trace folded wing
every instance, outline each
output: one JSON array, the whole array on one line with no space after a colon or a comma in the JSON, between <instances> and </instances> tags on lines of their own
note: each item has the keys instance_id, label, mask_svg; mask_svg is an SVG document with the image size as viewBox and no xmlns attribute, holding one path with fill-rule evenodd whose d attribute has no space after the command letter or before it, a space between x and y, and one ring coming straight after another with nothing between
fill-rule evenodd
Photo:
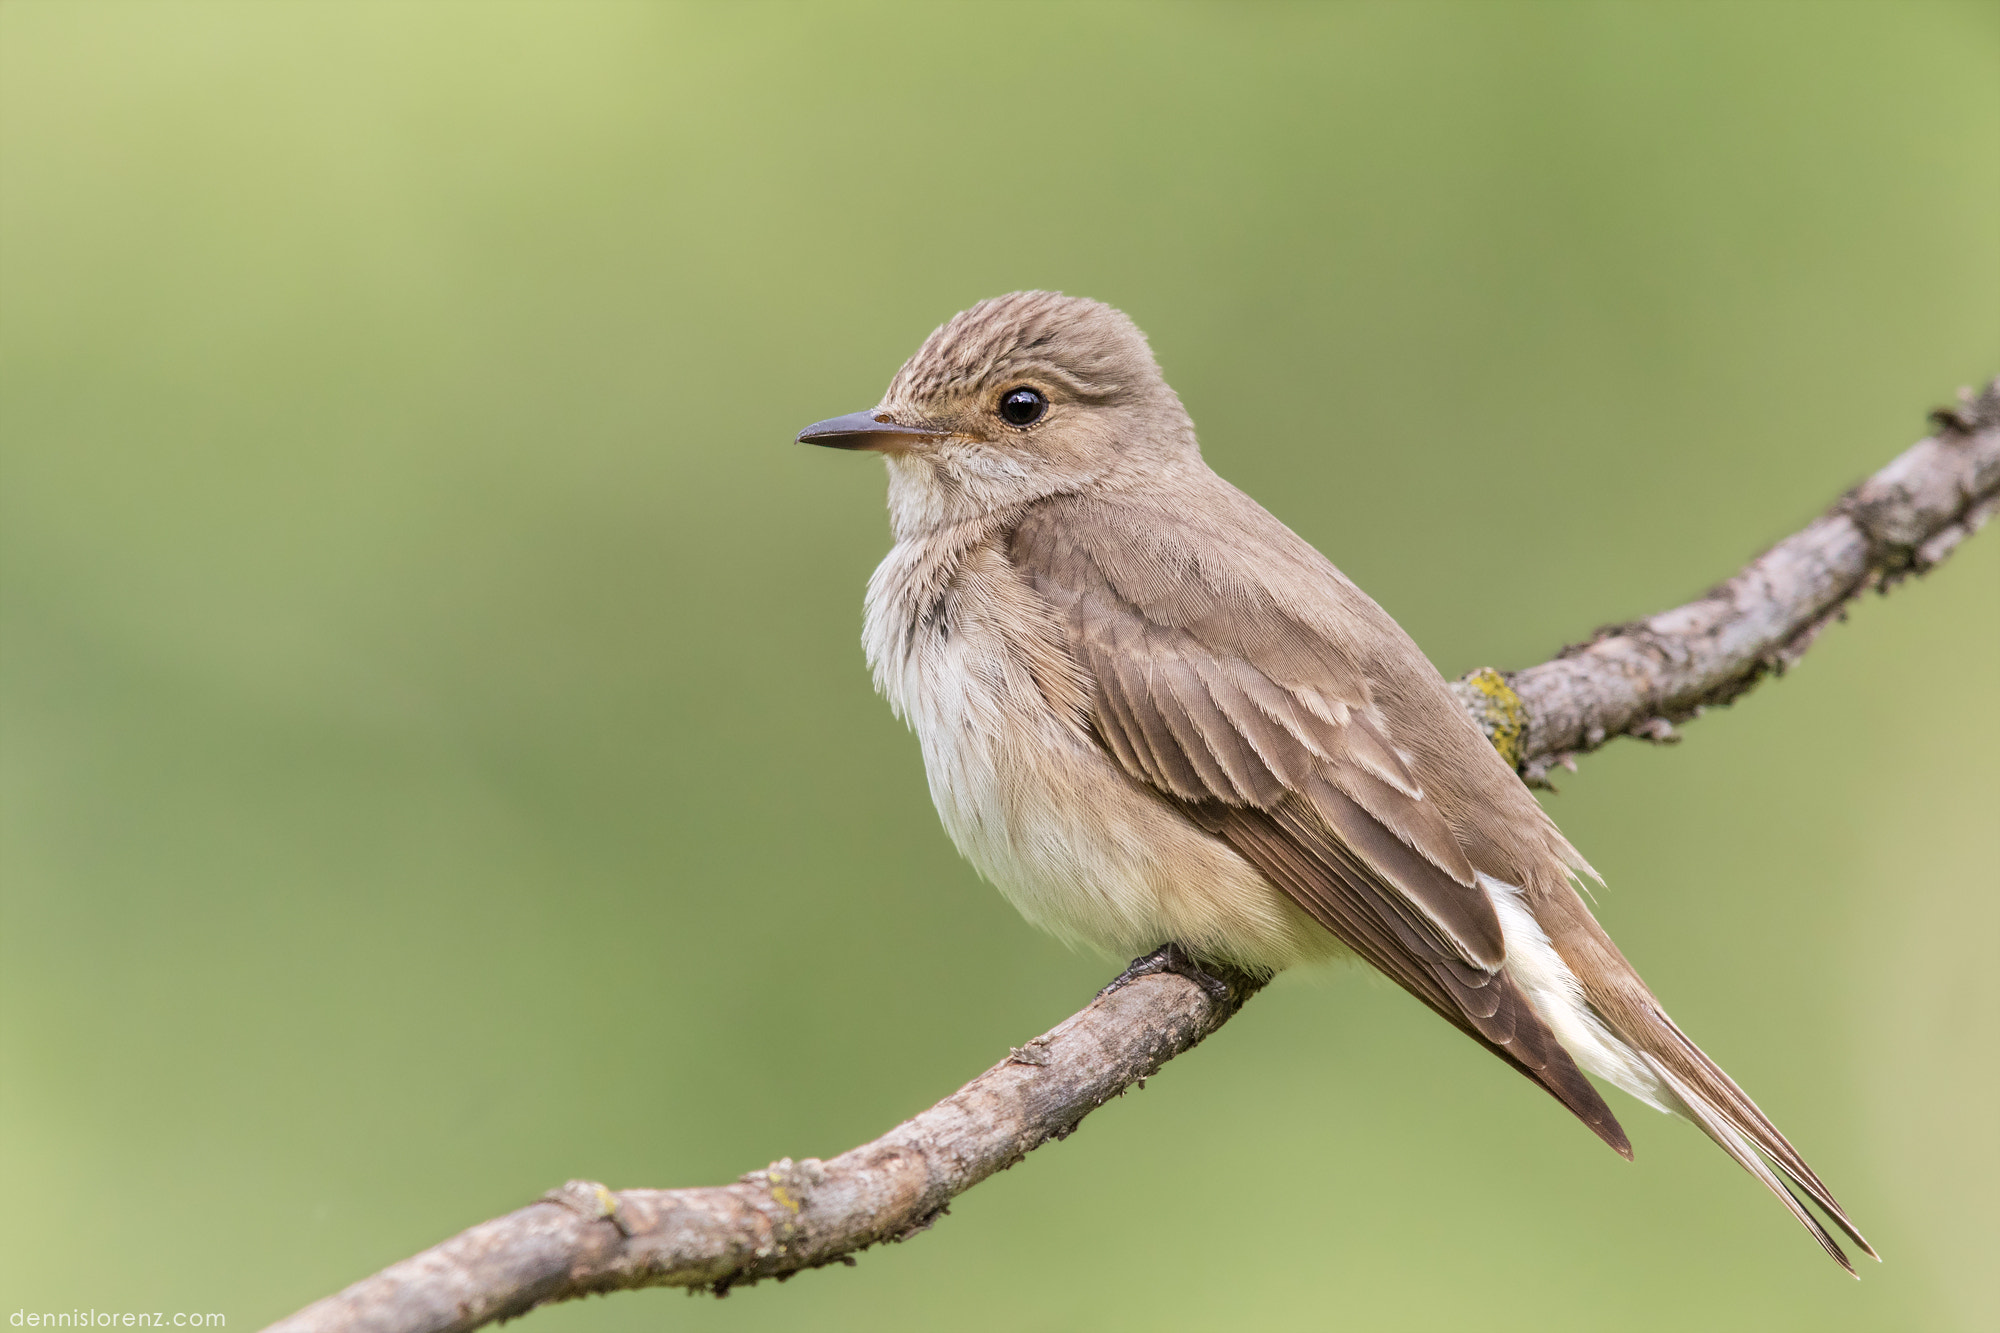
<instances>
[{"instance_id":1,"label":"folded wing","mask_svg":"<svg viewBox=\"0 0 2000 1333\"><path fill-rule=\"evenodd\" d=\"M1061 496L1032 509L1013 532L1009 558L1064 619L1071 648L1094 682L1093 723L1104 748L1125 771L1179 805L1189 818L1224 840L1345 944L1451 1022L1540 1084L1617 1151L1630 1157L1629 1142L1607 1106L1503 968L1506 950L1499 919L1474 866L1436 802L1424 791L1373 698L1366 674L1336 639L1291 614L1253 578L1172 539L1170 520Z\"/></svg>"}]
</instances>

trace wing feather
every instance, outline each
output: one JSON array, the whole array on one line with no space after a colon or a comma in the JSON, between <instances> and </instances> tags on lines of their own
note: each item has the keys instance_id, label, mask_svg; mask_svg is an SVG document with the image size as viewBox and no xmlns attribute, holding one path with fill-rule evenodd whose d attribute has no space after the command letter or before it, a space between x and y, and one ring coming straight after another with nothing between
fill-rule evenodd
<instances>
[{"instance_id":1,"label":"wing feather","mask_svg":"<svg viewBox=\"0 0 2000 1333\"><path fill-rule=\"evenodd\" d=\"M1373 700L1368 681L1331 641L1240 580L1226 584L1185 550L1106 523L1082 501L1048 503L1029 512L1014 532L1009 558L1062 617L1074 653L1093 682L1092 721L1108 755L1130 774L1173 800L1197 823L1225 840L1325 928L1443 1017L1541 1084L1619 1152L1630 1155L1629 1143L1608 1108L1504 969L1505 941L1496 912L1451 824L1422 787Z\"/></svg>"}]
</instances>

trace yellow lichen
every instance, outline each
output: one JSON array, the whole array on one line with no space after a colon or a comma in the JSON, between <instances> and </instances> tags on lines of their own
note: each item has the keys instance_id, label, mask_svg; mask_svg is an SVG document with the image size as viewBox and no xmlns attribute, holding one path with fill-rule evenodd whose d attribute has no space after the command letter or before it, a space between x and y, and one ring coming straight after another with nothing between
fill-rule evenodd
<instances>
[{"instance_id":1,"label":"yellow lichen","mask_svg":"<svg viewBox=\"0 0 2000 1333\"><path fill-rule=\"evenodd\" d=\"M1462 682L1479 696L1475 706L1482 729L1496 749L1511 767L1518 769L1522 762L1527 735L1528 714L1524 703L1502 674L1491 668L1480 668L1465 676Z\"/></svg>"}]
</instances>

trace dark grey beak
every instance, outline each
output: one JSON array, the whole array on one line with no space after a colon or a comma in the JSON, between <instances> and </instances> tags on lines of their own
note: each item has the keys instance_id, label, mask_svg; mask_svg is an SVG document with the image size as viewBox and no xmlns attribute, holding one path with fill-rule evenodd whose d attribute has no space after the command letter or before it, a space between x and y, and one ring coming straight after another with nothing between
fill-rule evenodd
<instances>
[{"instance_id":1,"label":"dark grey beak","mask_svg":"<svg viewBox=\"0 0 2000 1333\"><path fill-rule=\"evenodd\" d=\"M798 434L797 442L853 450L894 450L919 440L944 438L940 432L901 424L873 411L862 411L818 422Z\"/></svg>"}]
</instances>

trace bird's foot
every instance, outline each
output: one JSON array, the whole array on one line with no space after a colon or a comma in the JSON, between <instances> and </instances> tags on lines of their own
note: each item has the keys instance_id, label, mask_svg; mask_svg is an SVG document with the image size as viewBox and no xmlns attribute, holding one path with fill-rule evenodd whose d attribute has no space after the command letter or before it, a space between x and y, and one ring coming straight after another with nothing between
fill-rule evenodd
<instances>
[{"instance_id":1,"label":"bird's foot","mask_svg":"<svg viewBox=\"0 0 2000 1333\"><path fill-rule=\"evenodd\" d=\"M1118 990L1144 976L1166 973L1182 976L1200 986L1214 1003L1225 1006L1233 1002L1237 992L1231 982L1204 969L1183 946L1171 941L1151 953L1134 959L1127 968L1099 992L1098 999Z\"/></svg>"}]
</instances>

